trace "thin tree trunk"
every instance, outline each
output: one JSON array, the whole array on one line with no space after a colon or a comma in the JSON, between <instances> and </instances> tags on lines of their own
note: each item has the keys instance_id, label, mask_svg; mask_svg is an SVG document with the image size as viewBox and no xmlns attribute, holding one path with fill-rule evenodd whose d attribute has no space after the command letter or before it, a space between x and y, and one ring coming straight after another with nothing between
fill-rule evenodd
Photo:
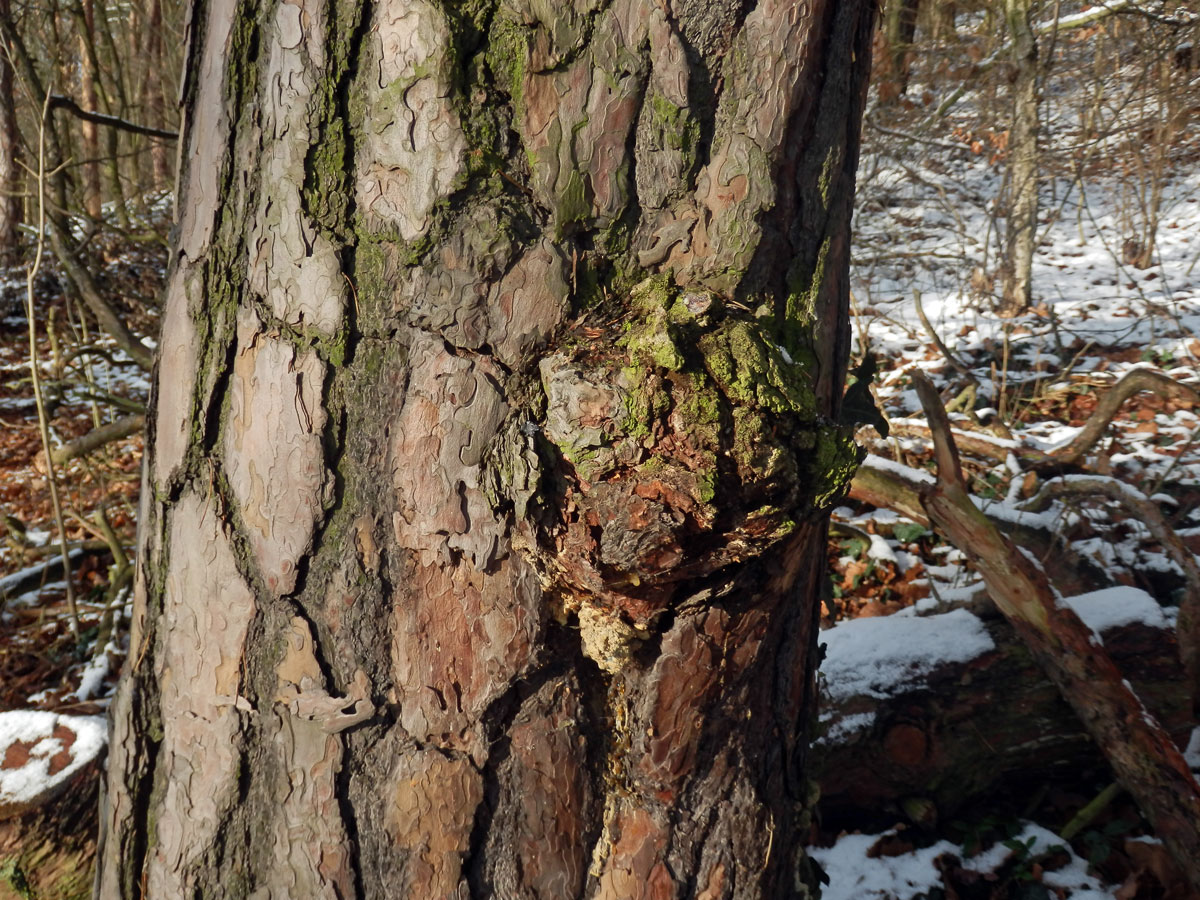
<instances>
[{"instance_id":1,"label":"thin tree trunk","mask_svg":"<svg viewBox=\"0 0 1200 900\"><path fill-rule=\"evenodd\" d=\"M149 0L149 10L146 24L145 41L146 72L142 85L143 108L148 126L160 129L166 129L164 105L162 72L163 60L163 43L162 39L163 21L161 0ZM171 171L168 145L160 140L152 140L150 144L151 164L151 176L150 187L155 190L162 190L170 185Z\"/></svg>"},{"instance_id":2,"label":"thin tree trunk","mask_svg":"<svg viewBox=\"0 0 1200 900\"><path fill-rule=\"evenodd\" d=\"M846 358L849 221L874 3L788 0L659 3L438 5L417 0L268 5L216 0L191 20L175 261L168 278L143 506L131 660L116 697L99 878L101 897L780 898L804 896L814 880L802 850L811 796L804 749L814 693L815 623L827 516L859 459L848 428L835 426Z\"/></svg>"},{"instance_id":3,"label":"thin tree trunk","mask_svg":"<svg viewBox=\"0 0 1200 900\"><path fill-rule=\"evenodd\" d=\"M889 76L895 82L899 95L906 94L909 78L910 60L920 7L920 0L891 0L884 8L884 31L889 60Z\"/></svg>"},{"instance_id":4,"label":"thin tree trunk","mask_svg":"<svg viewBox=\"0 0 1200 900\"><path fill-rule=\"evenodd\" d=\"M96 71L94 47L95 21L93 0L81 0L79 10L79 40L80 87L83 107L88 110L97 110ZM83 190L84 206L88 215L98 220L102 215L102 195L100 173L100 150L98 128L94 122L81 120L83 163Z\"/></svg>"},{"instance_id":5,"label":"thin tree trunk","mask_svg":"<svg viewBox=\"0 0 1200 900\"><path fill-rule=\"evenodd\" d=\"M14 72L9 59L9 49L7 40L0 39L0 261L12 261L18 247L18 229L23 220L23 206L21 169L17 161L19 157L20 137L17 123L14 90ZM7 19L11 18L11 0L0 0L0 18Z\"/></svg>"},{"instance_id":6,"label":"thin tree trunk","mask_svg":"<svg viewBox=\"0 0 1200 900\"><path fill-rule=\"evenodd\" d=\"M1039 117L1038 100L1038 52L1036 38L1030 19L1033 0L1005 0L1005 11L1011 43L1011 59L1014 73L1011 91L1013 112L1008 145L1008 202L1002 302L1001 313L1014 316L1032 304L1032 266L1037 239L1039 157L1038 152Z\"/></svg>"},{"instance_id":7,"label":"thin tree trunk","mask_svg":"<svg viewBox=\"0 0 1200 900\"><path fill-rule=\"evenodd\" d=\"M958 4L952 0L936 0L931 16L932 20L932 39L938 43L951 43L957 40L956 20L958 11Z\"/></svg>"}]
</instances>

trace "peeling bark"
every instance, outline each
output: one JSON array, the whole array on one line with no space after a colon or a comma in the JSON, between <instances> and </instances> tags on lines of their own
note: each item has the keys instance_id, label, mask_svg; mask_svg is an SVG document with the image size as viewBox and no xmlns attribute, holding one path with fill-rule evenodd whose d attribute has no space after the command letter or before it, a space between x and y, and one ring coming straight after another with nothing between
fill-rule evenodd
<instances>
[{"instance_id":1,"label":"peeling bark","mask_svg":"<svg viewBox=\"0 0 1200 900\"><path fill-rule=\"evenodd\" d=\"M779 0L760 3L536 0L229 3L197 4L190 24L177 247L168 282L144 501L133 660L116 698L100 881L101 897L803 897L814 882L801 848L811 801L804 748L813 706L814 627L826 518L859 461L848 427L836 425L847 345L846 251L874 4ZM204 759L179 736L204 724Z\"/></svg>"}]
</instances>

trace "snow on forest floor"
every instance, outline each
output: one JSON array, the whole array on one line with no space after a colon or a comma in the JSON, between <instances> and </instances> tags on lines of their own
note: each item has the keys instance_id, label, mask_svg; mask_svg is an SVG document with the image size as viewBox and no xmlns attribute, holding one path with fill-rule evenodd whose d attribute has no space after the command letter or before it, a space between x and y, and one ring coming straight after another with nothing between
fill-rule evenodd
<instances>
[{"instance_id":1,"label":"snow on forest floor","mask_svg":"<svg viewBox=\"0 0 1200 900\"><path fill-rule=\"evenodd\" d=\"M881 128L868 127L860 175L852 269L854 358L869 350L880 358L875 397L894 430L890 440L867 428L859 434L877 464L920 478L931 470L929 441L918 434L924 417L908 372L915 368L928 374L948 402L973 389L951 424L1004 448L1055 449L1074 438L1096 410L1097 399L1126 373L1142 366L1200 388L1200 131L1195 120L1178 142L1173 174L1163 176L1153 264L1140 270L1129 263L1147 226L1143 199L1153 187L1119 165L1074 180L1067 148L1079 144L1079 131L1065 101L1052 98L1043 109L1048 121L1043 137L1051 174L1043 181L1033 310L1012 320L995 314L1002 218L996 207L1004 170L992 157L996 133L965 104L920 141L896 138L925 117L921 108L892 110ZM1192 897L1191 891L1174 880L1163 849L1128 808L1125 821L1114 813L1072 846L1045 826L1008 811L1000 822L986 809L976 810L975 824L930 834L896 811L896 826L881 833L822 834L810 851L831 879L824 896L833 900L904 900L956 896L1066 898ZM861 692L915 680L940 661L977 654L988 636L973 613L957 607L979 594L981 586L960 552L902 515L849 501L835 512L830 556L835 594L823 614L824 683L832 690ZM1009 519L1038 520L1054 533L1073 532L1072 550L1091 560L1117 585L1077 606L1095 629L1134 618L1159 627L1174 620L1183 573L1137 521L1112 503L1055 504L1037 513L1024 510L1032 479L1013 451L987 457L965 453L971 489L986 512ZM1155 503L1194 553L1200 549L1200 406L1143 393L1129 400L1085 461L1084 469L1118 480ZM836 743L874 720L871 714L849 717L819 739ZM1196 729L1185 758L1200 772L1200 733ZM1105 860L1115 848L1123 864L1094 867ZM932 328L954 361L935 344ZM868 115L881 124L885 110Z\"/></svg>"},{"instance_id":2,"label":"snow on forest floor","mask_svg":"<svg viewBox=\"0 0 1200 900\"><path fill-rule=\"evenodd\" d=\"M107 445L100 451L58 467L58 481L71 555L82 645L71 634L61 568L45 566L57 558L59 551L29 369L25 271L20 266L0 271L0 587L0 711L30 709L88 716L102 712L123 658L123 648L99 636L108 629L114 610L108 594L111 557L95 551L107 545L96 517L101 509L114 533L128 549L133 546L142 444L140 433ZM33 283L41 367L52 440L63 443L144 406L148 392L148 377L108 341L84 329L52 263L47 261ZM163 246L104 235L90 244L101 267L96 277L116 299L127 322L139 333L156 334L157 326L152 302L161 282L165 253ZM47 342L48 328L55 328L56 341Z\"/></svg>"}]
</instances>

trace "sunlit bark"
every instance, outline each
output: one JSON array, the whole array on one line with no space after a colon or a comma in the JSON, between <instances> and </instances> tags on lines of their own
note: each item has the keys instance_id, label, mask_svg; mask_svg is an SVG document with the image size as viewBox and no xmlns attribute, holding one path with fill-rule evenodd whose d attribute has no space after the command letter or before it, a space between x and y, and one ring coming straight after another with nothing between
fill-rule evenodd
<instances>
[{"instance_id":1,"label":"sunlit bark","mask_svg":"<svg viewBox=\"0 0 1200 900\"><path fill-rule=\"evenodd\" d=\"M410 0L262 5L213 0L192 18L175 260L169 274L145 486L132 659L116 698L100 881L103 897L606 897L801 897L812 880L802 849L811 797L804 762L826 518L858 460L848 427L836 423L846 360L848 231L874 4L866 1L658 2L446 4Z\"/></svg>"}]
</instances>

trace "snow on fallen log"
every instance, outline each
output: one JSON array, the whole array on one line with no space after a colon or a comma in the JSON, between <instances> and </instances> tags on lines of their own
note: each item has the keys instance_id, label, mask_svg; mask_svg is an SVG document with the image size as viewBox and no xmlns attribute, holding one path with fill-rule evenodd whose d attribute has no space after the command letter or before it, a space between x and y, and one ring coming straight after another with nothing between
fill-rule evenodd
<instances>
[{"instance_id":1,"label":"snow on fallen log","mask_svg":"<svg viewBox=\"0 0 1200 900\"><path fill-rule=\"evenodd\" d=\"M824 632L820 638L827 648L821 671L828 698L836 702L862 695L878 698L892 697L897 689L910 689L921 682L923 676L944 665L968 662L994 649L995 645L978 617L966 610L959 609L945 614L923 617L897 615L846 621Z\"/></svg>"},{"instance_id":2,"label":"snow on fallen log","mask_svg":"<svg viewBox=\"0 0 1200 900\"><path fill-rule=\"evenodd\" d=\"M107 723L103 716L67 716L45 711L24 710L0 712L0 820L19 815L43 804L65 789L80 772L100 755L107 742Z\"/></svg>"},{"instance_id":3,"label":"snow on fallen log","mask_svg":"<svg viewBox=\"0 0 1200 900\"><path fill-rule=\"evenodd\" d=\"M940 816L950 815L1011 778L1036 779L1103 764L1103 758L1057 690L1043 674L1009 624L998 615L984 619L961 609L939 615L919 616L906 613L842 622L820 635L827 652L820 668L822 709L819 734L812 751L826 815L870 811L917 798L929 801ZM1064 600L1093 631L1145 704L1177 741L1185 745L1190 731L1188 690L1170 621L1153 597L1133 587L1116 587Z\"/></svg>"}]
</instances>

